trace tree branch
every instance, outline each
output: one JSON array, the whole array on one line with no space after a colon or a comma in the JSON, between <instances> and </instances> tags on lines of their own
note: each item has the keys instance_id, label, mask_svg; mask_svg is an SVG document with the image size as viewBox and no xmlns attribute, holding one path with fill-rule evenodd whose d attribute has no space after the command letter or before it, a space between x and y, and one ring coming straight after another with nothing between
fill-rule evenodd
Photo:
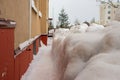
<instances>
[{"instance_id":1,"label":"tree branch","mask_svg":"<svg viewBox=\"0 0 120 80\"><path fill-rule=\"evenodd\" d=\"M115 8L118 8L119 5L117 5L113 4L113 1L112 0L108 0L108 2L104 1L99 0L101 1L100 2L106 3L110 5Z\"/></svg>"}]
</instances>

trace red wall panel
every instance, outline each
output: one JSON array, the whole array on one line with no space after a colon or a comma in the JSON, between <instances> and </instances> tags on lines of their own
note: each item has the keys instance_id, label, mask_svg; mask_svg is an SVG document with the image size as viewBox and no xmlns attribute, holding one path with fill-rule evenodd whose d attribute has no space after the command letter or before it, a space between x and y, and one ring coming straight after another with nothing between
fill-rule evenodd
<instances>
[{"instance_id":1,"label":"red wall panel","mask_svg":"<svg viewBox=\"0 0 120 80\"><path fill-rule=\"evenodd\" d=\"M21 57L17 56L15 58L15 69L14 67L15 71L15 74L14 72L15 75L14 74L15 79L16 80L20 80L20 58Z\"/></svg>"},{"instance_id":2,"label":"red wall panel","mask_svg":"<svg viewBox=\"0 0 120 80\"><path fill-rule=\"evenodd\" d=\"M29 44L31 45L27 47L29 48L26 49L29 54L29 64L33 59L33 44Z\"/></svg>"},{"instance_id":3,"label":"red wall panel","mask_svg":"<svg viewBox=\"0 0 120 80\"><path fill-rule=\"evenodd\" d=\"M42 35L41 34L40 39L45 45L47 45L47 41L48 37L47 35Z\"/></svg>"},{"instance_id":4,"label":"red wall panel","mask_svg":"<svg viewBox=\"0 0 120 80\"><path fill-rule=\"evenodd\" d=\"M24 50L19 52L19 54L15 56L15 80L20 80L20 79L24 73L25 73L28 68L30 63L33 59L33 44L31 44Z\"/></svg>"},{"instance_id":5,"label":"red wall panel","mask_svg":"<svg viewBox=\"0 0 120 80\"><path fill-rule=\"evenodd\" d=\"M12 28L0 28L0 75L3 75L1 76L0 76L0 80L14 80L14 29Z\"/></svg>"},{"instance_id":6,"label":"red wall panel","mask_svg":"<svg viewBox=\"0 0 120 80\"><path fill-rule=\"evenodd\" d=\"M25 51L27 50L23 51L20 55L19 53L20 61L20 77L25 73L29 65L29 61L30 63L29 58L29 54Z\"/></svg>"}]
</instances>

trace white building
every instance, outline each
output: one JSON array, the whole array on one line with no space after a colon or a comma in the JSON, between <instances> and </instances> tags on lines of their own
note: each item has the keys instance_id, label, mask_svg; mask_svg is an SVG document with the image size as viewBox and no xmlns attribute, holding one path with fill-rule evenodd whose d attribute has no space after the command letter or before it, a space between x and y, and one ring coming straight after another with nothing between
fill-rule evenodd
<instances>
[{"instance_id":1,"label":"white building","mask_svg":"<svg viewBox=\"0 0 120 80\"><path fill-rule=\"evenodd\" d=\"M119 15L118 10L118 8L116 8L107 3L103 2L101 2L100 7L100 24L105 25L107 25L111 20L115 20L116 18L116 12L117 14L118 15ZM114 3L114 5L119 5L120 3Z\"/></svg>"}]
</instances>

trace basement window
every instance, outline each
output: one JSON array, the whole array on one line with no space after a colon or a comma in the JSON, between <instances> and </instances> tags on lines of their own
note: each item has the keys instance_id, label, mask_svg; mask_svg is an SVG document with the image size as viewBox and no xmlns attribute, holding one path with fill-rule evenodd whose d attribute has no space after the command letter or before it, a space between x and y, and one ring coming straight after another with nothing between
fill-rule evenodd
<instances>
[{"instance_id":1,"label":"basement window","mask_svg":"<svg viewBox=\"0 0 120 80\"><path fill-rule=\"evenodd\" d=\"M111 6L108 6L108 8L111 8Z\"/></svg>"},{"instance_id":2,"label":"basement window","mask_svg":"<svg viewBox=\"0 0 120 80\"><path fill-rule=\"evenodd\" d=\"M112 12L108 11L108 15L109 14Z\"/></svg>"}]
</instances>

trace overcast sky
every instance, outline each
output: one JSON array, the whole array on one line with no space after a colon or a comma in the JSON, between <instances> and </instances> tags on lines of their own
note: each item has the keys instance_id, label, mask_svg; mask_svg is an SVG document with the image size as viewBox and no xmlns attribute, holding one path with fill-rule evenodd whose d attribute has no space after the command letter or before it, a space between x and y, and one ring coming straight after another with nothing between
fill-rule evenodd
<instances>
[{"instance_id":1,"label":"overcast sky","mask_svg":"<svg viewBox=\"0 0 120 80\"><path fill-rule=\"evenodd\" d=\"M99 4L100 3L96 2L96 0L49 0L49 6L50 4L49 8L50 6L49 13L49 17L53 17L55 25L58 20L58 14L59 14L61 9L64 8L69 17L70 22L73 23L75 23L73 22L77 19L82 22L85 21L89 21L93 18L96 18L96 20L99 20Z\"/></svg>"}]
</instances>

